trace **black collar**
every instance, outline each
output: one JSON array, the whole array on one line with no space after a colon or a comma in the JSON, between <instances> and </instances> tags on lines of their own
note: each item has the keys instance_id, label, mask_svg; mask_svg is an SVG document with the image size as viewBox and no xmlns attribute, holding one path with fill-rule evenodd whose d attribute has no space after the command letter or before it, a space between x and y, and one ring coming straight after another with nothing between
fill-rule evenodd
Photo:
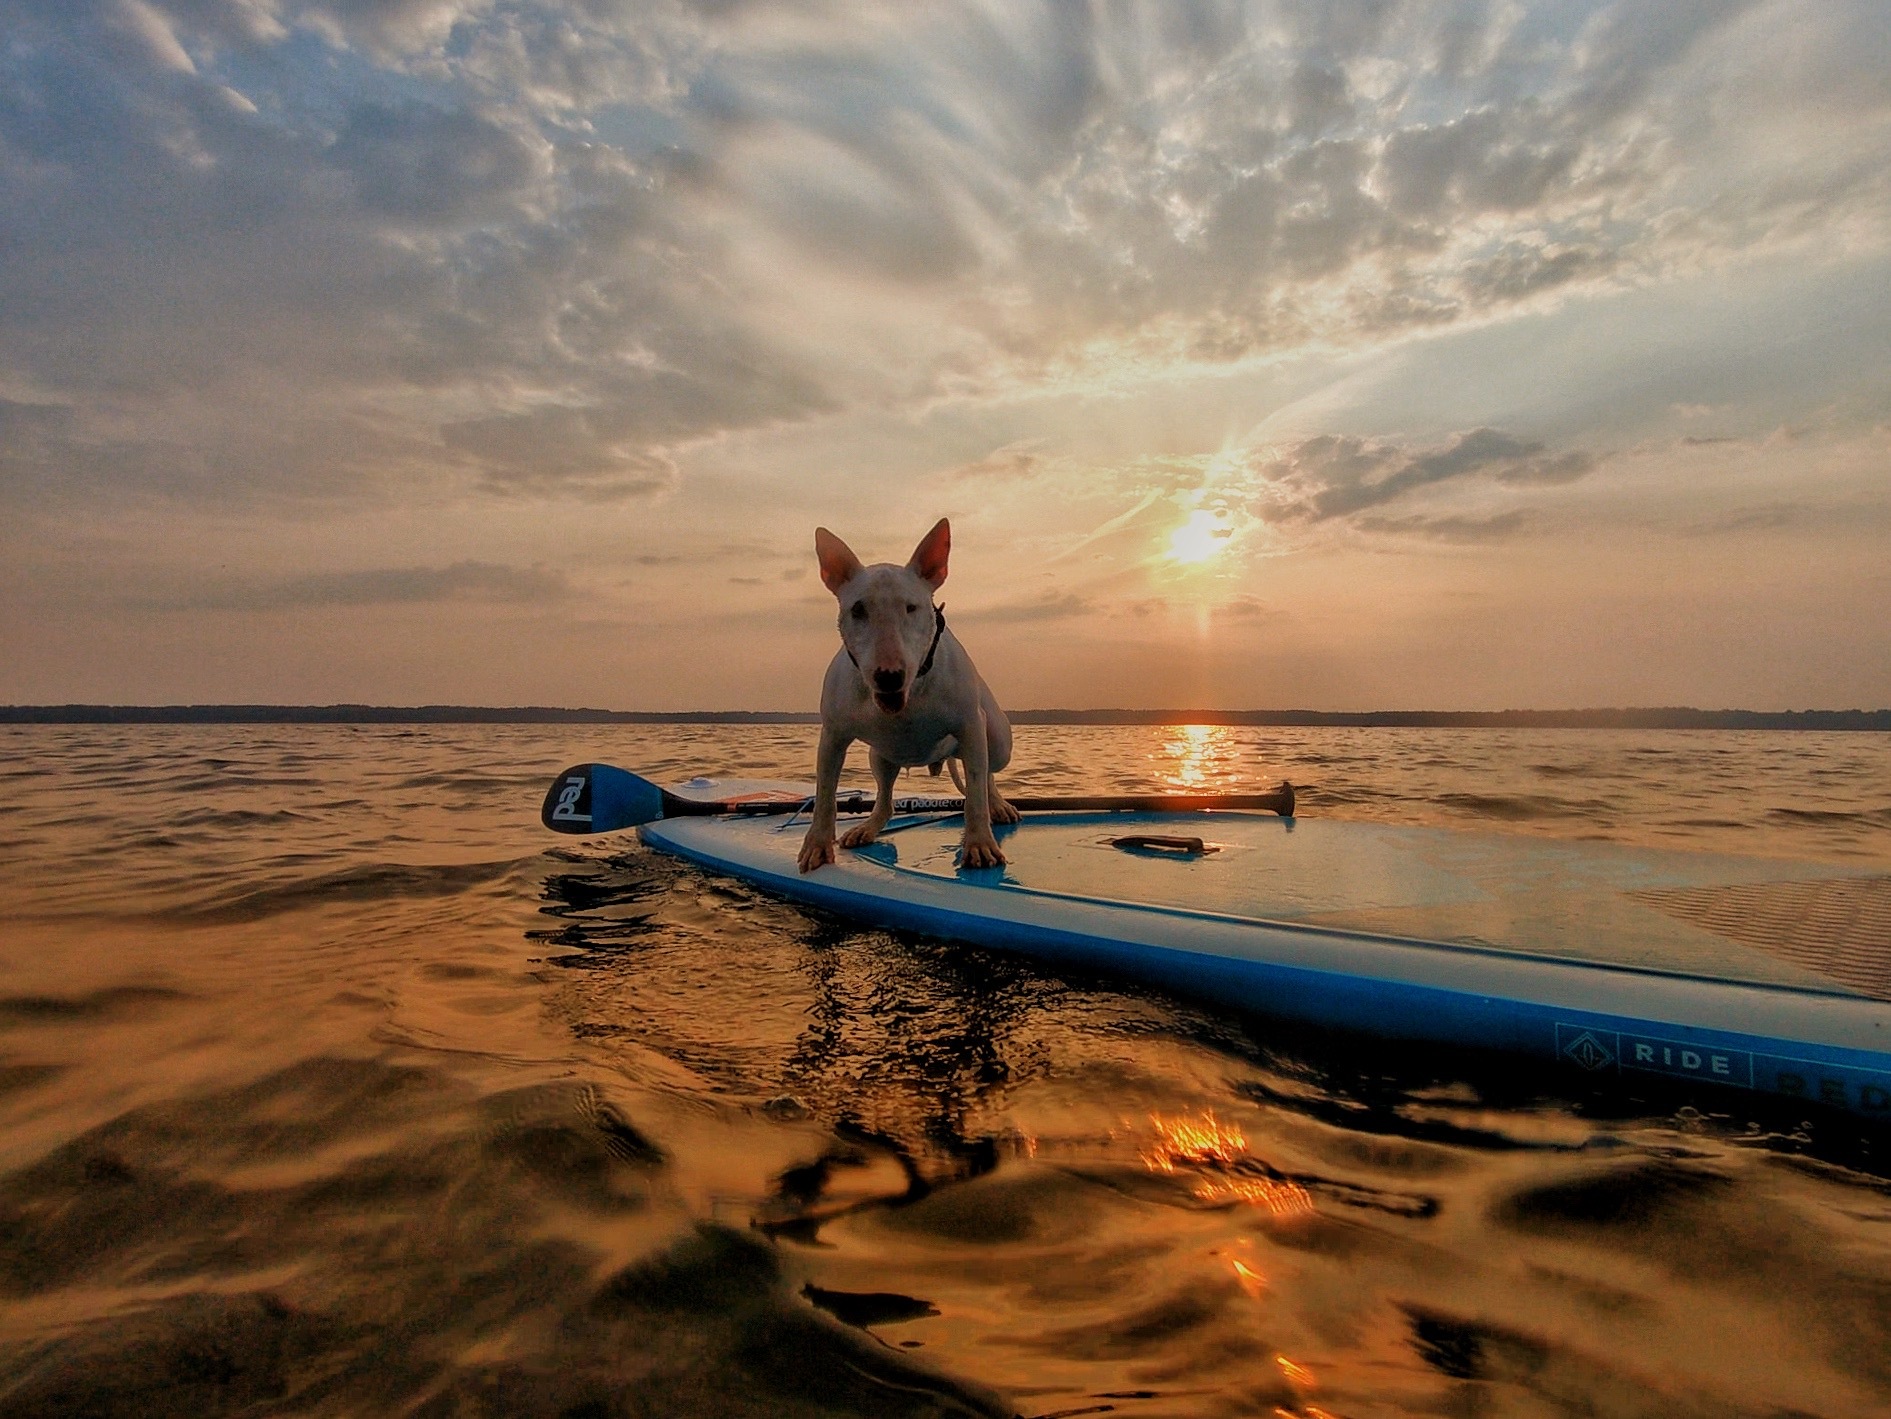
<instances>
[{"instance_id":1,"label":"black collar","mask_svg":"<svg viewBox=\"0 0 1891 1419\"><path fill-rule=\"evenodd\" d=\"M945 629L946 623L943 605L935 604L933 608L935 612L936 624L935 633L926 657L915 677L915 681L925 676L932 667L937 647Z\"/></svg>"}]
</instances>

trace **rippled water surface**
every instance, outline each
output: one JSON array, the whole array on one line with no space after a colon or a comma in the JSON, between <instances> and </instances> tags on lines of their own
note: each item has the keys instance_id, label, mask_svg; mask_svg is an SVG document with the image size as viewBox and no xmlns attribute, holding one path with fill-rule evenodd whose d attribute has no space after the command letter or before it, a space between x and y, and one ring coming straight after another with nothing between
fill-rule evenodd
<instances>
[{"instance_id":1,"label":"rippled water surface","mask_svg":"<svg viewBox=\"0 0 1891 1419\"><path fill-rule=\"evenodd\" d=\"M1891 1411L1891 1144L1847 1124L1745 1113L1739 1097L1603 1099L1472 1059L1389 1054L960 946L848 927L643 851L631 837L553 840L536 822L544 787L566 763L599 758L670 779L697 773L806 776L811 727L97 727L0 730L0 1415L699 1415L1882 1415ZM1302 812L1891 866L1891 742L1877 734L1021 728L1011 785L1041 791L1305 784Z\"/></svg>"}]
</instances>

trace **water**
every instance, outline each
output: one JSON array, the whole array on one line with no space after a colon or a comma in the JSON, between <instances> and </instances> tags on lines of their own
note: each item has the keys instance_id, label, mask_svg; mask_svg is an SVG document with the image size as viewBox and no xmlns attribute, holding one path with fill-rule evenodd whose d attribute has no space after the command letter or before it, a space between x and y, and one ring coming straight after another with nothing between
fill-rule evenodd
<instances>
[{"instance_id":1,"label":"water","mask_svg":"<svg viewBox=\"0 0 1891 1419\"><path fill-rule=\"evenodd\" d=\"M646 853L628 839L552 840L535 820L544 786L566 763L596 757L674 779L700 771L805 777L811 728L109 727L0 729L0 1415L1034 1415L1881 1415L1891 1409L1891 1161L1885 1140L1832 1121L1741 1113L1737 1099L1588 1100L1474 1061L1388 1056L978 950L846 927ZM1026 727L1008 782L1023 792L1304 784L1303 812L1891 866L1891 741L1875 735Z\"/></svg>"}]
</instances>

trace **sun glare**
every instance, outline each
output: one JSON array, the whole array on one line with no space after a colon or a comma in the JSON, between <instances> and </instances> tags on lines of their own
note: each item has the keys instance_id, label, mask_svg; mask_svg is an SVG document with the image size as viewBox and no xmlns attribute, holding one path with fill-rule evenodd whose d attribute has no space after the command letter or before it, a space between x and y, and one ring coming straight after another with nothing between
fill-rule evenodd
<instances>
[{"instance_id":1,"label":"sun glare","mask_svg":"<svg viewBox=\"0 0 1891 1419\"><path fill-rule=\"evenodd\" d=\"M1171 533L1168 559L1181 564L1193 564L1205 561L1220 553L1228 544L1231 529L1221 525L1215 513L1207 510L1195 510L1185 522Z\"/></svg>"},{"instance_id":2,"label":"sun glare","mask_svg":"<svg viewBox=\"0 0 1891 1419\"><path fill-rule=\"evenodd\" d=\"M1182 725L1171 728L1159 751L1167 760L1167 776L1183 788L1198 789L1205 787L1231 749L1229 732L1223 727L1207 725Z\"/></svg>"}]
</instances>

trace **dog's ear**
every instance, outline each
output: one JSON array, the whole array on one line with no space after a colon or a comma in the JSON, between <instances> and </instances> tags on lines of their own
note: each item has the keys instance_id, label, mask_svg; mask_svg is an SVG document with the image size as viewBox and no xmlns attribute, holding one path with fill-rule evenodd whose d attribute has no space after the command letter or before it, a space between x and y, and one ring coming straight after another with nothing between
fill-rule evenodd
<instances>
[{"instance_id":1,"label":"dog's ear","mask_svg":"<svg viewBox=\"0 0 1891 1419\"><path fill-rule=\"evenodd\" d=\"M950 529L948 519L942 518L921 541L907 566L936 591L947 578L947 567L950 548Z\"/></svg>"},{"instance_id":2,"label":"dog's ear","mask_svg":"<svg viewBox=\"0 0 1891 1419\"><path fill-rule=\"evenodd\" d=\"M824 527L818 527L815 534L815 543L822 580L829 590L838 595L844 585L862 570L862 563L844 542Z\"/></svg>"}]
</instances>

